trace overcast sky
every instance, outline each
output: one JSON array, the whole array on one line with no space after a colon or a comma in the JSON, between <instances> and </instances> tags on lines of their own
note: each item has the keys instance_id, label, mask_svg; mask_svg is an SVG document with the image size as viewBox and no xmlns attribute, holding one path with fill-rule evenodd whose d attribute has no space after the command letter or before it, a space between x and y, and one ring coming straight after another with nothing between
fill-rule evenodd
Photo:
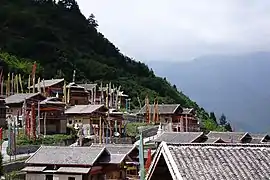
<instances>
[{"instance_id":1,"label":"overcast sky","mask_svg":"<svg viewBox=\"0 0 270 180\"><path fill-rule=\"evenodd\" d=\"M190 60L196 57L217 53L228 54L270 50L270 0L171 0L77 0L83 14L88 17L92 13L95 15L99 25L99 30L125 54L138 60L141 60L145 62L158 60L163 61L177 61Z\"/></svg>"}]
</instances>

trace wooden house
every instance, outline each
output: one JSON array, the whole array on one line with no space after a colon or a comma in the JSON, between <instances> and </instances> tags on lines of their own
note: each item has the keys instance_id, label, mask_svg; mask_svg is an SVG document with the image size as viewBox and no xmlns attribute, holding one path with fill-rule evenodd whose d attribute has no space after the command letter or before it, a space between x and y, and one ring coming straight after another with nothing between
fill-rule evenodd
<instances>
[{"instance_id":1,"label":"wooden house","mask_svg":"<svg viewBox=\"0 0 270 180\"><path fill-rule=\"evenodd\" d=\"M65 134L67 131L67 122L65 114L64 115L65 109L65 103L61 102L61 99L59 98L54 97L50 97L40 102L40 116L41 114L40 121L40 132L43 134Z\"/></svg>"},{"instance_id":2,"label":"wooden house","mask_svg":"<svg viewBox=\"0 0 270 180\"><path fill-rule=\"evenodd\" d=\"M7 126L6 115L6 108L5 99L4 97L0 97L0 127L5 127Z\"/></svg>"},{"instance_id":3,"label":"wooden house","mask_svg":"<svg viewBox=\"0 0 270 180\"><path fill-rule=\"evenodd\" d=\"M49 97L55 97L57 96L61 98L63 97L63 93L64 79L52 79L50 80L44 80L40 81L40 84L35 84L34 89L35 87L35 92L38 92L39 87L44 96ZM33 85L29 87L30 91L33 92Z\"/></svg>"},{"instance_id":4,"label":"wooden house","mask_svg":"<svg viewBox=\"0 0 270 180\"><path fill-rule=\"evenodd\" d=\"M82 86L78 85L74 83L70 83L66 86L67 92L67 104L72 105L70 106L79 105L85 105L89 104L89 92L85 90L86 89Z\"/></svg>"},{"instance_id":5,"label":"wooden house","mask_svg":"<svg viewBox=\"0 0 270 180\"><path fill-rule=\"evenodd\" d=\"M88 93L88 97L90 104L101 104L97 102L96 103L96 98L97 84L93 83L95 84L90 84L84 83L86 84L77 84L77 85L85 88L85 89Z\"/></svg>"},{"instance_id":6,"label":"wooden house","mask_svg":"<svg viewBox=\"0 0 270 180\"><path fill-rule=\"evenodd\" d=\"M108 145L96 144L89 147L70 147L48 146L43 146L32 156L25 161L26 167L20 171L27 173L26 174L26 180L39 179L54 180L52 179L64 180L68 179L69 180L100 180L98 179L119 180L126 179L127 175L126 174L125 163L128 161L133 161L132 157L138 155L138 150L135 146L119 145Z\"/></svg>"},{"instance_id":7,"label":"wooden house","mask_svg":"<svg viewBox=\"0 0 270 180\"><path fill-rule=\"evenodd\" d=\"M127 165L131 163L136 164L128 167L132 167L136 169L140 169L138 165L135 165L139 162L137 158L139 154L139 151L137 147L131 144L105 144L106 149L108 150L112 158L108 161L110 162L103 163L103 171L106 175L106 179L125 179L131 177L138 177L138 174L129 174ZM102 147L105 145L103 144L92 144L91 147Z\"/></svg>"},{"instance_id":8,"label":"wooden house","mask_svg":"<svg viewBox=\"0 0 270 180\"><path fill-rule=\"evenodd\" d=\"M9 115L15 116L22 115L23 112L22 109L24 102L26 100L27 108L30 109L32 103L34 103L37 108L38 101L39 102L40 100L40 102L46 99L41 93L18 93L20 94L16 94L6 97L5 100L7 108L6 110L6 114Z\"/></svg>"},{"instance_id":9,"label":"wooden house","mask_svg":"<svg viewBox=\"0 0 270 180\"><path fill-rule=\"evenodd\" d=\"M199 131L199 122L193 109L182 108L179 104L158 104L156 110L155 109L155 105L149 105L149 118L152 123L154 120L154 114L157 113L159 117L156 123L160 123L163 124L166 131L183 132L195 131ZM139 112L138 111L138 116L142 117L146 117L146 106L145 104Z\"/></svg>"},{"instance_id":10,"label":"wooden house","mask_svg":"<svg viewBox=\"0 0 270 180\"><path fill-rule=\"evenodd\" d=\"M72 126L76 128L78 128L82 126L84 135L85 137L89 137L92 135L99 135L101 130L100 127L104 129L105 123L106 118L108 110L104 105L94 105L88 104L90 105L76 105L72 107L71 107L65 111L65 114L67 118L68 126ZM102 132L104 133L103 129Z\"/></svg>"}]
</instances>

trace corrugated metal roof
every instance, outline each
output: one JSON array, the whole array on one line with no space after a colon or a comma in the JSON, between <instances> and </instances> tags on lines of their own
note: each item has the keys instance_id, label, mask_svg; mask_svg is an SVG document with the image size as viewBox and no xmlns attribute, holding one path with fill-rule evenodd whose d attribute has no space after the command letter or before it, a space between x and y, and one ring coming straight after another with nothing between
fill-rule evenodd
<instances>
[{"instance_id":1,"label":"corrugated metal roof","mask_svg":"<svg viewBox=\"0 0 270 180\"><path fill-rule=\"evenodd\" d=\"M27 100L35 96L39 95L43 96L39 93L18 93L20 94L15 94L7 97L5 100L6 104L12 104L19 103L23 103L25 99ZM43 95L44 99L46 98Z\"/></svg>"},{"instance_id":2,"label":"corrugated metal roof","mask_svg":"<svg viewBox=\"0 0 270 180\"><path fill-rule=\"evenodd\" d=\"M88 104L90 105L76 105L70 108L65 111L65 114L90 114L94 112L103 107L105 108L105 106L103 105L92 105Z\"/></svg>"},{"instance_id":3,"label":"corrugated metal roof","mask_svg":"<svg viewBox=\"0 0 270 180\"><path fill-rule=\"evenodd\" d=\"M43 88L45 83L45 87L49 87L62 82L64 81L63 77L62 79L56 79L46 80L42 80L40 83L40 87ZM35 88L38 88L39 85L37 84L39 83L35 84ZM33 85L29 87L29 88L33 88Z\"/></svg>"}]
</instances>

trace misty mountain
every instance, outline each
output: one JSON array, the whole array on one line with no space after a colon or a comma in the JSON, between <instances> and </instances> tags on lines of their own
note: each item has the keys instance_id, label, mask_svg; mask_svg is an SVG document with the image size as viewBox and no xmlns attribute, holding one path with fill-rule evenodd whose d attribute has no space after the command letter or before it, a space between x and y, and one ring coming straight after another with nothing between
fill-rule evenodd
<instances>
[{"instance_id":1,"label":"misty mountain","mask_svg":"<svg viewBox=\"0 0 270 180\"><path fill-rule=\"evenodd\" d=\"M250 131L255 132L270 132L270 114L270 79L267 77L270 77L270 53L264 52L259 52L250 54L230 56L220 55L200 57L192 61L177 63L160 62L150 63L150 66L156 71L158 75L165 77L177 86L177 87L200 105L204 107L209 111L214 111L218 117L224 112L228 119L232 123L234 130Z\"/></svg>"}]
</instances>

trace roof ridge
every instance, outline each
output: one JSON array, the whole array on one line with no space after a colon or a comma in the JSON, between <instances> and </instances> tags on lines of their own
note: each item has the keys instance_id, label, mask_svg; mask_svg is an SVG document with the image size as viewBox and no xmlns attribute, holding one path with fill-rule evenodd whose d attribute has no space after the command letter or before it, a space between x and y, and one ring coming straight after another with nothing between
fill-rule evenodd
<instances>
[{"instance_id":1,"label":"roof ridge","mask_svg":"<svg viewBox=\"0 0 270 180\"><path fill-rule=\"evenodd\" d=\"M212 147L210 146L215 147L265 147L270 148L270 144L253 144L247 143L249 144L237 143L165 143L169 146L197 146L197 147L202 146L202 147L205 146Z\"/></svg>"}]
</instances>

